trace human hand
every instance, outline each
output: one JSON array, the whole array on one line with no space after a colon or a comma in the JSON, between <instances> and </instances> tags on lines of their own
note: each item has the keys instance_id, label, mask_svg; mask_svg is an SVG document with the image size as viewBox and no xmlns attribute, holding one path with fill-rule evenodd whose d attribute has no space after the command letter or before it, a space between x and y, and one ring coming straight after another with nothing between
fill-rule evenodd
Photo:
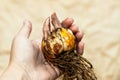
<instances>
[{"instance_id":1,"label":"human hand","mask_svg":"<svg viewBox=\"0 0 120 80\"><path fill-rule=\"evenodd\" d=\"M57 68L46 63L43 55L41 51L41 43L40 45L41 40L40 39L32 40L32 41L29 39L31 31L32 31L32 23L29 21L25 21L22 28L21 29L17 34L14 39L12 45L10 57L10 60L9 65L6 71L3 73L2 78L4 80L8 80L8 79L4 79L4 77L9 76L9 79L10 80L21 80L21 78L16 77L15 79L15 76L19 76L18 74L22 75L20 76L22 77L26 80L53 80L57 78L60 74L59 75L59 70ZM63 26L64 27L71 29L75 36L76 36L78 44L78 51L81 55L83 52L84 45L81 41L81 40L83 36L82 32L79 31L77 26L73 24L73 20L74 19L68 18L66 19L61 23ZM47 28L43 28L43 32L47 31ZM8 73L17 73L15 74L9 74L11 75L10 77ZM11 71L13 70L14 72Z\"/></svg>"}]
</instances>

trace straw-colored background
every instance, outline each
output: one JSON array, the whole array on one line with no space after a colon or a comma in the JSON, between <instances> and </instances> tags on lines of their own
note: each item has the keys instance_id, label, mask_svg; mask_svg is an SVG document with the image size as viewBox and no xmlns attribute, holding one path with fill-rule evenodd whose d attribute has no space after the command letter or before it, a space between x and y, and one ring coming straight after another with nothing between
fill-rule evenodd
<instances>
[{"instance_id":1,"label":"straw-colored background","mask_svg":"<svg viewBox=\"0 0 120 80\"><path fill-rule=\"evenodd\" d=\"M32 21L33 25L33 29L31 37L31 39L33 39L42 35L41 32L43 22L52 12L56 12L59 18L62 20L67 17L71 17L75 19L75 25L76 23L79 27L85 34L83 41L85 42L85 48L84 57L91 61L94 66L96 74L97 74L98 80L120 80L120 0L0 0L0 75L2 72L7 66L9 58L10 49L12 40L14 36L18 31L20 28L24 19L29 19Z\"/></svg>"}]
</instances>

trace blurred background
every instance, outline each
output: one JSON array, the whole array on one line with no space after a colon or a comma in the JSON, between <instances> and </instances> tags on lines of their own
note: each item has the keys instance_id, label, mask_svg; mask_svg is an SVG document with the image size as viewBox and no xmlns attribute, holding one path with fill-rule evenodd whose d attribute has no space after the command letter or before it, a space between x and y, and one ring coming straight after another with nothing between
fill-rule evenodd
<instances>
[{"instance_id":1,"label":"blurred background","mask_svg":"<svg viewBox=\"0 0 120 80\"><path fill-rule=\"evenodd\" d=\"M15 35L19 30L22 25L22 24L25 19L30 19L33 24L33 30L31 35L31 39L34 39L41 36L42 34L42 27L43 23L47 17L51 15L54 12L56 12L61 21L65 19L66 17L70 17L74 18L75 22L74 23L79 26L79 29L83 31L85 35L83 40L85 43L84 57L86 57L93 64L95 72L98 78L98 80L120 80L120 0L0 0L0 75L6 67L7 67L9 59L10 51L12 40Z\"/></svg>"}]
</instances>

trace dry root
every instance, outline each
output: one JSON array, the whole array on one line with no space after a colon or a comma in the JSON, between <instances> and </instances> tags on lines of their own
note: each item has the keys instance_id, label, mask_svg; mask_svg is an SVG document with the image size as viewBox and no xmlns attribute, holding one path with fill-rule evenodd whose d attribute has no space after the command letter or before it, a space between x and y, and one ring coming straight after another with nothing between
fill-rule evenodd
<instances>
[{"instance_id":1,"label":"dry root","mask_svg":"<svg viewBox=\"0 0 120 80\"><path fill-rule=\"evenodd\" d=\"M58 67L63 74L63 80L97 80L97 79L93 70L93 67L91 63L79 54L74 50L74 51L67 52L63 52L62 54L58 56L59 57L48 61L51 63L55 66Z\"/></svg>"}]
</instances>

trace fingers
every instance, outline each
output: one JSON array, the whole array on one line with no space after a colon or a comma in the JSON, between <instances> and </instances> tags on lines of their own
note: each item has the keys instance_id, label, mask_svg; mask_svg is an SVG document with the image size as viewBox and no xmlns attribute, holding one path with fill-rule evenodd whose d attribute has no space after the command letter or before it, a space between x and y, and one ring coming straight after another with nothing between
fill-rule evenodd
<instances>
[{"instance_id":1,"label":"fingers","mask_svg":"<svg viewBox=\"0 0 120 80\"><path fill-rule=\"evenodd\" d=\"M77 47L77 51L81 56L83 54L84 48L84 43L82 42L81 41L83 37L83 33L79 31L78 30L78 33L76 29L74 33L76 32L75 37L76 35L76 42L78 43Z\"/></svg>"},{"instance_id":2,"label":"fingers","mask_svg":"<svg viewBox=\"0 0 120 80\"><path fill-rule=\"evenodd\" d=\"M48 17L45 21L43 25L43 39L45 39L46 41L47 35L49 33L50 27L50 18Z\"/></svg>"},{"instance_id":3,"label":"fingers","mask_svg":"<svg viewBox=\"0 0 120 80\"><path fill-rule=\"evenodd\" d=\"M78 31L75 35L78 42L82 40L80 39L82 39L84 34L82 32Z\"/></svg>"},{"instance_id":4,"label":"fingers","mask_svg":"<svg viewBox=\"0 0 120 80\"><path fill-rule=\"evenodd\" d=\"M30 21L26 20L25 20L22 27L18 33L17 36L26 37L24 38L29 38L30 34L32 30L32 23Z\"/></svg>"},{"instance_id":5,"label":"fingers","mask_svg":"<svg viewBox=\"0 0 120 80\"><path fill-rule=\"evenodd\" d=\"M69 18L65 19L62 23L63 27L69 28L73 33L76 37L78 42L79 41L82 39L83 35L84 34L80 31L79 30L78 26L77 26L74 24L72 23L74 22L72 18Z\"/></svg>"},{"instance_id":6,"label":"fingers","mask_svg":"<svg viewBox=\"0 0 120 80\"><path fill-rule=\"evenodd\" d=\"M82 42L81 41L83 37L83 33L79 31L75 34L78 45L77 46L77 52L82 55L84 50L84 43Z\"/></svg>"},{"instance_id":7,"label":"fingers","mask_svg":"<svg viewBox=\"0 0 120 80\"><path fill-rule=\"evenodd\" d=\"M51 16L51 22L55 28L57 28L61 27L61 24L58 18L57 17L56 13L53 13Z\"/></svg>"},{"instance_id":8,"label":"fingers","mask_svg":"<svg viewBox=\"0 0 120 80\"><path fill-rule=\"evenodd\" d=\"M83 37L84 34L80 31L79 30L78 25L77 27L74 23L73 25L74 20L72 18L68 18L66 19L61 23L63 27L70 29L72 31L76 38L77 44L78 42L77 48L77 52L82 55L84 50L84 43L82 42L81 41Z\"/></svg>"},{"instance_id":9,"label":"fingers","mask_svg":"<svg viewBox=\"0 0 120 80\"><path fill-rule=\"evenodd\" d=\"M57 28L61 27L61 24L56 15L56 13L54 13L49 17L48 17L44 23L43 28L43 39L46 39L48 34L52 34L50 33Z\"/></svg>"},{"instance_id":10,"label":"fingers","mask_svg":"<svg viewBox=\"0 0 120 80\"><path fill-rule=\"evenodd\" d=\"M75 24L71 25L69 28L75 35L79 30L78 26L75 25Z\"/></svg>"},{"instance_id":11,"label":"fingers","mask_svg":"<svg viewBox=\"0 0 120 80\"><path fill-rule=\"evenodd\" d=\"M67 18L63 21L61 22L63 23L61 23L63 27L68 28L73 24L74 20L71 18Z\"/></svg>"},{"instance_id":12,"label":"fingers","mask_svg":"<svg viewBox=\"0 0 120 80\"><path fill-rule=\"evenodd\" d=\"M82 55L84 51L84 43L83 42L79 42L78 45L77 50L80 55Z\"/></svg>"}]
</instances>

